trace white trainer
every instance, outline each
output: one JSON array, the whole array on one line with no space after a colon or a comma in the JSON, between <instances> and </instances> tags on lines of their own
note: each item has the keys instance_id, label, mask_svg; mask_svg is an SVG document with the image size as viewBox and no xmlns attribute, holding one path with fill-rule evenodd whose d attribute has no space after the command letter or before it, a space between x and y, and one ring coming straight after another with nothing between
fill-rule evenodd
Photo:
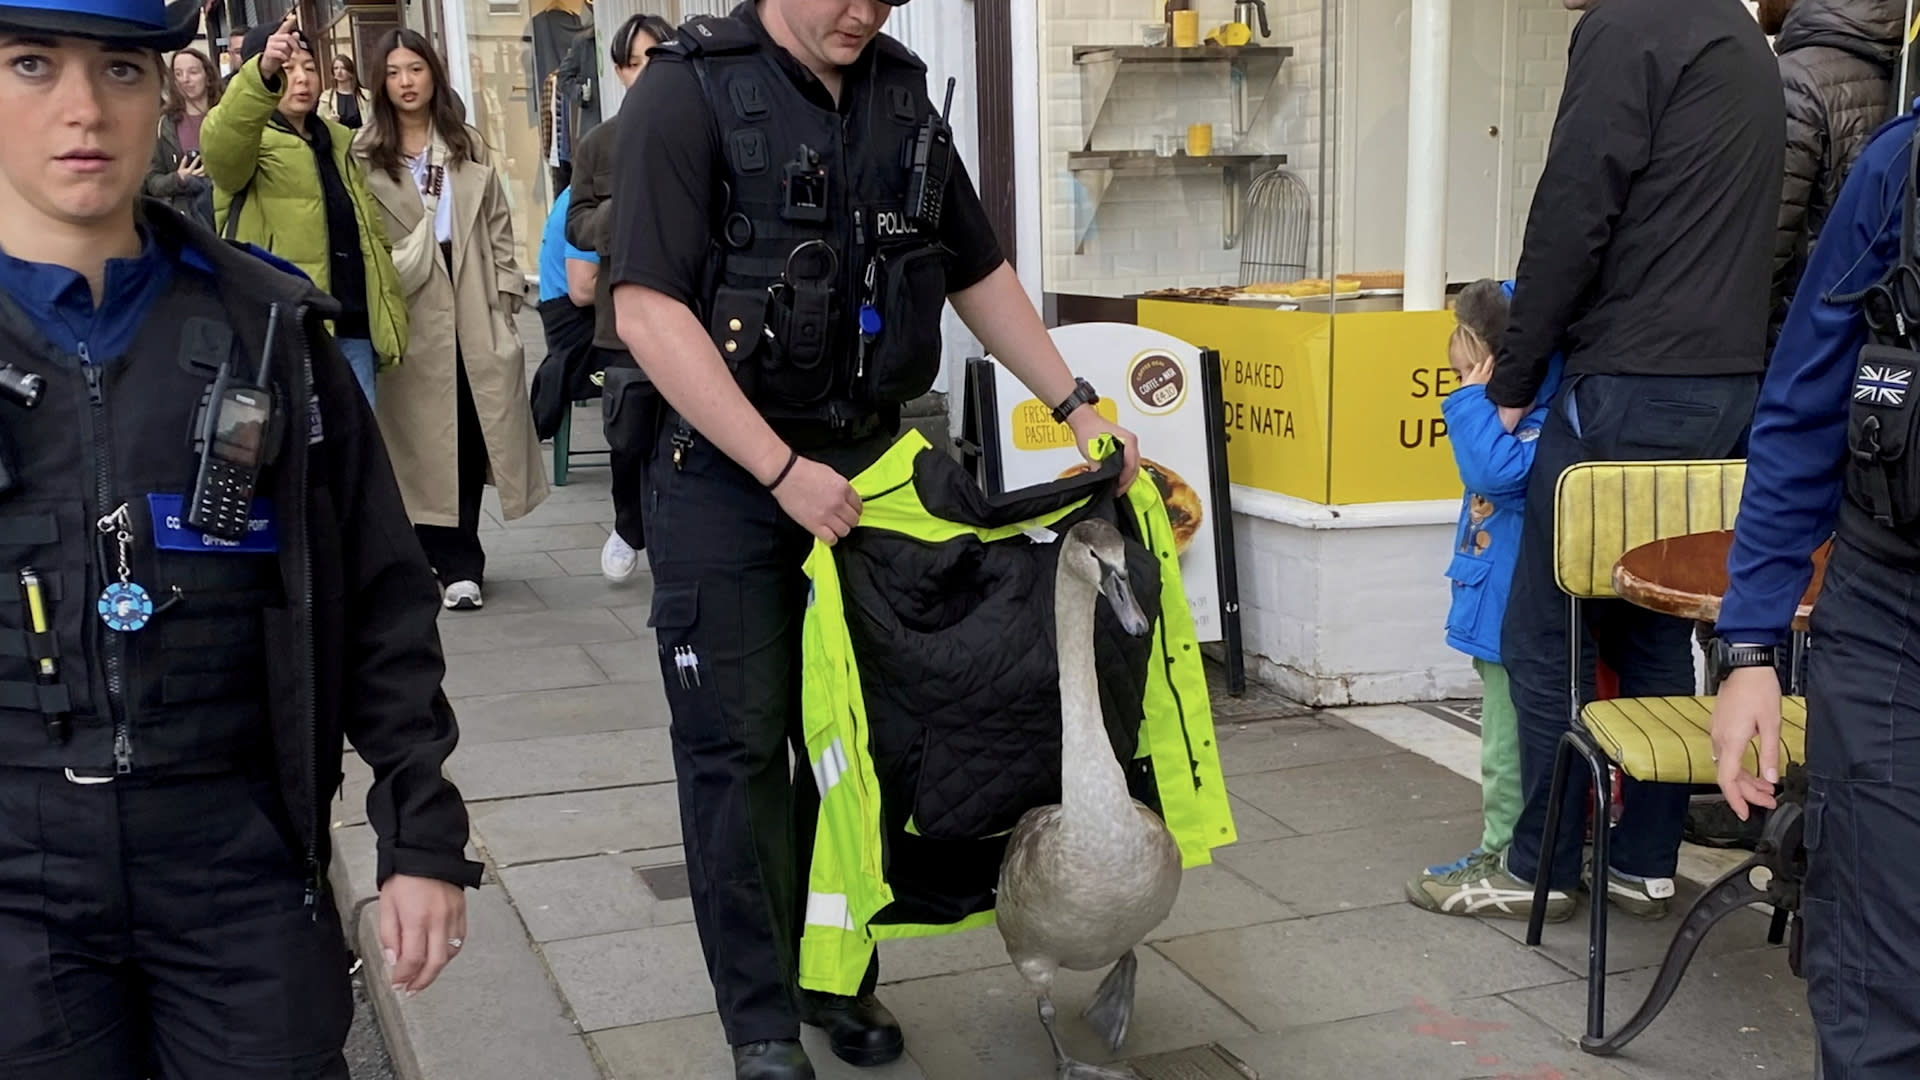
<instances>
[{"instance_id":1,"label":"white trainer","mask_svg":"<svg viewBox=\"0 0 1920 1080\"><path fill-rule=\"evenodd\" d=\"M611 532L602 550L601 565L603 576L615 584L627 582L637 571L639 560L638 552L625 542L617 532Z\"/></svg>"},{"instance_id":2,"label":"white trainer","mask_svg":"<svg viewBox=\"0 0 1920 1080\"><path fill-rule=\"evenodd\" d=\"M480 586L476 582L469 580L462 580L447 586L443 599L443 607L449 610L476 610L483 607L483 600Z\"/></svg>"}]
</instances>

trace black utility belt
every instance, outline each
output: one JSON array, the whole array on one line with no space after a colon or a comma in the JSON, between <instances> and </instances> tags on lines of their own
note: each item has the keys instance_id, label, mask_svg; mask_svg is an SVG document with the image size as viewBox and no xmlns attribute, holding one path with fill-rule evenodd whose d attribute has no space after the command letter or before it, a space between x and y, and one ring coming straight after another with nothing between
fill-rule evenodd
<instances>
[{"instance_id":1,"label":"black utility belt","mask_svg":"<svg viewBox=\"0 0 1920 1080\"><path fill-rule=\"evenodd\" d=\"M1845 479L1847 497L1878 527L1905 533L1920 533L1920 422L1916 422L1915 375L1920 369L1920 352L1892 345L1870 344L1860 350L1851 390L1847 434L1848 456Z\"/></svg>"},{"instance_id":2,"label":"black utility belt","mask_svg":"<svg viewBox=\"0 0 1920 1080\"><path fill-rule=\"evenodd\" d=\"M867 440L883 434L888 426L886 417L876 413L838 422L822 419L768 419L769 426L791 447L804 453L808 450L843 445Z\"/></svg>"}]
</instances>

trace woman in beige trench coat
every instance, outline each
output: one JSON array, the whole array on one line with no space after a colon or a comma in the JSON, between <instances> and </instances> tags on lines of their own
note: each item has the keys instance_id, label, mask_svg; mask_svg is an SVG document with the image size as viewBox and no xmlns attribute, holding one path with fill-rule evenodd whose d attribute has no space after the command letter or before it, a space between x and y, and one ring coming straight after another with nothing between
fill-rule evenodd
<instances>
[{"instance_id":1,"label":"woman in beige trench coat","mask_svg":"<svg viewBox=\"0 0 1920 1080\"><path fill-rule=\"evenodd\" d=\"M409 512L445 592L444 605L453 610L480 608L485 559L478 532L481 490L489 480L497 489L506 521L530 513L548 494L529 403L524 358L514 319L524 297L525 280L513 254L513 237L504 188L478 132L467 126L447 85L444 64L428 43L412 30L386 34L376 51L372 117L354 144L394 245L394 257L408 301L410 340L402 363L379 376L376 414Z\"/></svg>"}]
</instances>

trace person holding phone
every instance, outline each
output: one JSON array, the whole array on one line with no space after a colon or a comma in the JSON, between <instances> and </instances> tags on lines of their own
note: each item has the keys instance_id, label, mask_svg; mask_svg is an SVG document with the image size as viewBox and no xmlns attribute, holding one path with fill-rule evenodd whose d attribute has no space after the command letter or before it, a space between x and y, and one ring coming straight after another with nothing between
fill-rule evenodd
<instances>
[{"instance_id":1,"label":"person holding phone","mask_svg":"<svg viewBox=\"0 0 1920 1080\"><path fill-rule=\"evenodd\" d=\"M164 94L163 109L151 170L145 185L146 194L166 201L182 214L195 217L210 226L213 222L212 185L205 172L200 149L200 132L203 119L220 100L223 85L211 60L197 49L184 49L172 55Z\"/></svg>"}]
</instances>

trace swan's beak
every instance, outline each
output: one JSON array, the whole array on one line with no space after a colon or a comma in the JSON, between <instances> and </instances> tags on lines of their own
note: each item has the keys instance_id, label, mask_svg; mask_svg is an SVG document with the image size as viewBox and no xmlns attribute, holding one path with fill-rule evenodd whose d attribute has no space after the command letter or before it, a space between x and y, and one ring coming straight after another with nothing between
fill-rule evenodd
<instances>
[{"instance_id":1,"label":"swan's beak","mask_svg":"<svg viewBox=\"0 0 1920 1080\"><path fill-rule=\"evenodd\" d=\"M1102 563L1102 594L1106 597L1119 620L1122 628L1129 636L1140 637L1147 635L1150 629L1148 621L1133 593L1124 567L1113 567Z\"/></svg>"}]
</instances>

